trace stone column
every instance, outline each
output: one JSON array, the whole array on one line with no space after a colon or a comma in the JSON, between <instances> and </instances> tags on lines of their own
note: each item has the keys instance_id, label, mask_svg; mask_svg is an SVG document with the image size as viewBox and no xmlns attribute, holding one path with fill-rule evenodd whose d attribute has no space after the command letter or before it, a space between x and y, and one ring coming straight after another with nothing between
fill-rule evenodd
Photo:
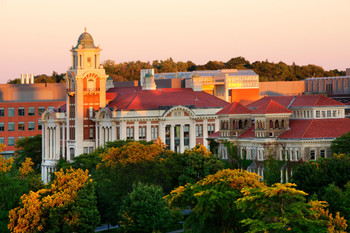
<instances>
[{"instance_id":1,"label":"stone column","mask_svg":"<svg viewBox=\"0 0 350 233\"><path fill-rule=\"evenodd\" d=\"M157 130L159 130L158 134L159 132L159 136L164 144L166 142L165 133L165 129L166 127L165 122L159 122L159 129Z\"/></svg>"},{"instance_id":2,"label":"stone column","mask_svg":"<svg viewBox=\"0 0 350 233\"><path fill-rule=\"evenodd\" d=\"M214 132L215 132L219 131L220 127L219 122L220 124L219 119L215 119L215 123ZM237 124L236 125L237 127Z\"/></svg>"},{"instance_id":3,"label":"stone column","mask_svg":"<svg viewBox=\"0 0 350 233\"><path fill-rule=\"evenodd\" d=\"M140 122L136 121L134 123L134 139L135 141L139 141L139 123Z\"/></svg>"},{"instance_id":4,"label":"stone column","mask_svg":"<svg viewBox=\"0 0 350 233\"><path fill-rule=\"evenodd\" d=\"M126 123L125 121L121 121L120 124L120 138L121 140L125 140L126 138Z\"/></svg>"},{"instance_id":5,"label":"stone column","mask_svg":"<svg viewBox=\"0 0 350 233\"><path fill-rule=\"evenodd\" d=\"M95 128L95 147L96 149L99 145L99 137L98 128L98 124L96 121Z\"/></svg>"},{"instance_id":6,"label":"stone column","mask_svg":"<svg viewBox=\"0 0 350 233\"><path fill-rule=\"evenodd\" d=\"M182 123L180 126L180 153L183 153L184 151L184 126Z\"/></svg>"},{"instance_id":7,"label":"stone column","mask_svg":"<svg viewBox=\"0 0 350 233\"><path fill-rule=\"evenodd\" d=\"M194 121L192 121L189 126L190 126L189 132L190 142L190 149L191 149L196 146L196 132L195 128L196 122Z\"/></svg>"},{"instance_id":8,"label":"stone column","mask_svg":"<svg viewBox=\"0 0 350 233\"><path fill-rule=\"evenodd\" d=\"M103 145L102 132L102 127L100 124L98 128L99 138L99 146L102 146Z\"/></svg>"},{"instance_id":9,"label":"stone column","mask_svg":"<svg viewBox=\"0 0 350 233\"><path fill-rule=\"evenodd\" d=\"M66 141L65 143L65 132L66 128L64 123L63 122L62 129L62 157L66 160L65 145Z\"/></svg>"},{"instance_id":10,"label":"stone column","mask_svg":"<svg viewBox=\"0 0 350 233\"><path fill-rule=\"evenodd\" d=\"M117 140L117 139L116 133L117 134L116 130L117 132L116 127L116 123L114 122L112 122L111 131L112 131L111 136L111 141L113 141Z\"/></svg>"},{"instance_id":11,"label":"stone column","mask_svg":"<svg viewBox=\"0 0 350 233\"><path fill-rule=\"evenodd\" d=\"M146 141L150 141L152 140L151 129L151 121L147 121L146 124Z\"/></svg>"},{"instance_id":12,"label":"stone column","mask_svg":"<svg viewBox=\"0 0 350 233\"><path fill-rule=\"evenodd\" d=\"M208 131L207 126L208 122L207 119L204 119L203 122L203 147L204 145L207 149L208 147L208 140L207 142L208 135Z\"/></svg>"},{"instance_id":13,"label":"stone column","mask_svg":"<svg viewBox=\"0 0 350 233\"><path fill-rule=\"evenodd\" d=\"M48 149L48 159L51 159L52 149L52 140L51 131L52 131L50 127L48 127L48 146L49 144Z\"/></svg>"},{"instance_id":14,"label":"stone column","mask_svg":"<svg viewBox=\"0 0 350 233\"><path fill-rule=\"evenodd\" d=\"M171 124L170 131L170 150L174 151L175 147L175 143L174 132L174 126L175 125Z\"/></svg>"}]
</instances>

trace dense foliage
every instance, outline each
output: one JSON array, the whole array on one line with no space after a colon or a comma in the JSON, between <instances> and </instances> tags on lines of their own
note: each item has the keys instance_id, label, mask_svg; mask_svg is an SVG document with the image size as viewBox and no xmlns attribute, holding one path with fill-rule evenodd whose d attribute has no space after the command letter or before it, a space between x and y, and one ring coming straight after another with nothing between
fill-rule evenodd
<instances>
[{"instance_id":1,"label":"dense foliage","mask_svg":"<svg viewBox=\"0 0 350 233\"><path fill-rule=\"evenodd\" d=\"M9 215L10 219L8 227L12 232L74 232L93 232L99 223L99 214L96 205L96 198L94 190L94 183L89 177L87 171L70 169L66 171L62 170L54 173L56 178L48 188L41 189L35 192L31 191L21 197L20 206L11 210Z\"/></svg>"},{"instance_id":2,"label":"dense foliage","mask_svg":"<svg viewBox=\"0 0 350 233\"><path fill-rule=\"evenodd\" d=\"M167 204L163 198L164 195L161 188L157 186L151 185L145 185L141 183L133 184L132 192L127 195L122 204L120 211L121 219L120 223L123 231L132 233L145 232L165 232L168 226L175 222L182 220L179 218L174 217L179 216L179 212L171 211Z\"/></svg>"},{"instance_id":3,"label":"dense foliage","mask_svg":"<svg viewBox=\"0 0 350 233\"><path fill-rule=\"evenodd\" d=\"M32 158L31 159L33 163L33 166L36 172L39 173L41 172L42 152L42 136L38 134L38 135L31 137L26 137L16 140L16 142L15 149L16 147L15 156L16 156L15 163L18 165L25 161L27 157L28 158Z\"/></svg>"},{"instance_id":4,"label":"dense foliage","mask_svg":"<svg viewBox=\"0 0 350 233\"><path fill-rule=\"evenodd\" d=\"M289 65L281 61L277 63L267 61L260 61L250 62L242 57L235 57L226 62L218 61L209 61L203 65L198 65L190 61L184 62L180 61L176 62L171 58L164 60L155 60L151 62L134 61L128 62L116 63L111 60L104 61L103 64L107 74L111 76L116 81L124 81L139 80L140 76L140 70L154 68L156 73L169 72L178 72L200 70L234 69L253 69L260 77L260 81L291 81L302 80L309 77L318 77L341 76L345 75L345 71L340 71L336 69L332 70L326 71L321 67L316 65L310 65L300 66L295 64ZM35 76L35 83L63 82L63 78L65 74L58 74L55 71L51 76L43 75ZM19 79L7 81L11 84L20 83Z\"/></svg>"}]
</instances>

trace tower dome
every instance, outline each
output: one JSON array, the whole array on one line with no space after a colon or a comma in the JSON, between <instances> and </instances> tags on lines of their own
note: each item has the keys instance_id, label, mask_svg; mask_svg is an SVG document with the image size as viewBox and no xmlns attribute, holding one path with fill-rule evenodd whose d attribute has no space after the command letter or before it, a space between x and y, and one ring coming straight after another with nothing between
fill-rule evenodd
<instances>
[{"instance_id":1,"label":"tower dome","mask_svg":"<svg viewBox=\"0 0 350 233\"><path fill-rule=\"evenodd\" d=\"M78 48L80 44L84 48L96 48L95 44L94 46L94 41L92 37L89 33L86 32L86 28L85 27L85 32L80 35L78 39L78 42L75 48Z\"/></svg>"}]
</instances>

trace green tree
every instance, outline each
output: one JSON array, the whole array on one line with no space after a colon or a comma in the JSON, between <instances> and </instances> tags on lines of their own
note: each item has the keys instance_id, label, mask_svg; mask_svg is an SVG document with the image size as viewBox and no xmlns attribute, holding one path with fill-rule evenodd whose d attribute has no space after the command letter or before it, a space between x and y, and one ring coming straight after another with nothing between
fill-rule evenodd
<instances>
[{"instance_id":1,"label":"green tree","mask_svg":"<svg viewBox=\"0 0 350 233\"><path fill-rule=\"evenodd\" d=\"M338 154L342 153L346 154L350 154L350 132L346 133L332 141L331 146L331 148L330 146L332 152Z\"/></svg>"},{"instance_id":2,"label":"green tree","mask_svg":"<svg viewBox=\"0 0 350 233\"><path fill-rule=\"evenodd\" d=\"M170 209L163 198L164 195L161 188L157 186L139 183L133 185L132 192L128 194L124 200L120 211L121 219L120 223L122 228L124 232L165 232L168 226L169 226L175 221L180 220L172 217L177 214L172 213Z\"/></svg>"},{"instance_id":3,"label":"green tree","mask_svg":"<svg viewBox=\"0 0 350 233\"><path fill-rule=\"evenodd\" d=\"M320 212L312 209L312 206L306 202L306 193L296 189L294 184L281 184L277 183L271 187L261 187L253 189L246 188L242 190L244 196L236 201L237 207L249 216L241 222L250 229L246 232L319 232L328 232L328 226L334 224L328 219L319 218Z\"/></svg>"},{"instance_id":4,"label":"green tree","mask_svg":"<svg viewBox=\"0 0 350 233\"><path fill-rule=\"evenodd\" d=\"M254 173L252 173L242 170L236 170L224 169L226 170L221 170L214 174L208 176L194 184L187 184L184 186L180 186L165 197L171 207L178 207L184 209L190 208L192 211L186 219L185 224L185 228L186 232L241 232L245 232L240 223L244 218L244 216L237 208L235 202L238 198L242 197L241 190L246 187L253 188L264 187L264 184L259 181L259 176Z\"/></svg>"},{"instance_id":5,"label":"green tree","mask_svg":"<svg viewBox=\"0 0 350 233\"><path fill-rule=\"evenodd\" d=\"M27 137L20 139L19 138L16 142L15 148L16 148L15 154L16 158L16 164L18 165L25 161L26 158L31 158L33 163L34 163L34 168L37 173L40 173L41 169L42 155L41 149L42 151L42 135L38 135L40 134L31 137Z\"/></svg>"}]
</instances>

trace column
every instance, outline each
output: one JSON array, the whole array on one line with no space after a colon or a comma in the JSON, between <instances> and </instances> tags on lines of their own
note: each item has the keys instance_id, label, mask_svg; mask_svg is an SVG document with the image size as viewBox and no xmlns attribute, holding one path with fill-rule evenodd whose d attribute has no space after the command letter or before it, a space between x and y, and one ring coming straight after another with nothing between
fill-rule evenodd
<instances>
[{"instance_id":1,"label":"column","mask_svg":"<svg viewBox=\"0 0 350 233\"><path fill-rule=\"evenodd\" d=\"M174 126L175 125L171 124L170 129L170 150L174 151L175 147L175 143L174 132Z\"/></svg>"},{"instance_id":2,"label":"column","mask_svg":"<svg viewBox=\"0 0 350 233\"><path fill-rule=\"evenodd\" d=\"M63 122L62 129L62 157L66 160L65 145L66 141L65 143L65 132L66 128L64 123Z\"/></svg>"},{"instance_id":3,"label":"column","mask_svg":"<svg viewBox=\"0 0 350 233\"><path fill-rule=\"evenodd\" d=\"M117 139L116 133L117 134L116 130L117 132L116 127L116 123L114 122L112 122L111 131L112 131L111 134L111 140L113 141L117 140Z\"/></svg>"},{"instance_id":4,"label":"column","mask_svg":"<svg viewBox=\"0 0 350 233\"><path fill-rule=\"evenodd\" d=\"M121 122L120 123L120 139L122 140L126 140L126 123L127 122L123 121Z\"/></svg>"},{"instance_id":5,"label":"column","mask_svg":"<svg viewBox=\"0 0 350 233\"><path fill-rule=\"evenodd\" d=\"M184 151L184 126L182 123L180 126L180 153L183 153Z\"/></svg>"},{"instance_id":6,"label":"column","mask_svg":"<svg viewBox=\"0 0 350 233\"><path fill-rule=\"evenodd\" d=\"M103 142L102 135L102 128L99 124L98 130L99 136L99 145L97 146L102 146Z\"/></svg>"},{"instance_id":7,"label":"column","mask_svg":"<svg viewBox=\"0 0 350 233\"><path fill-rule=\"evenodd\" d=\"M214 132L215 132L219 131L220 127L219 123L219 119L215 119L215 125Z\"/></svg>"},{"instance_id":8,"label":"column","mask_svg":"<svg viewBox=\"0 0 350 233\"><path fill-rule=\"evenodd\" d=\"M83 93L83 79L81 78L76 78L76 93L75 100L76 98L75 109L75 155L78 155L83 154L83 148L82 144L83 140L83 134L84 128L83 124L84 120L84 113L83 108L84 104Z\"/></svg>"},{"instance_id":9,"label":"column","mask_svg":"<svg viewBox=\"0 0 350 233\"><path fill-rule=\"evenodd\" d=\"M52 131L50 127L48 127L49 138L48 139L49 145L48 143L49 147L48 150L49 148L48 155L48 159L51 159L52 149L52 141L51 137L52 139L51 133Z\"/></svg>"},{"instance_id":10,"label":"column","mask_svg":"<svg viewBox=\"0 0 350 233\"><path fill-rule=\"evenodd\" d=\"M134 139L135 141L139 141L139 123L140 122L136 121L134 123Z\"/></svg>"},{"instance_id":11,"label":"column","mask_svg":"<svg viewBox=\"0 0 350 233\"><path fill-rule=\"evenodd\" d=\"M114 141L112 139L113 133L112 126L110 126L109 129L109 141Z\"/></svg>"},{"instance_id":12,"label":"column","mask_svg":"<svg viewBox=\"0 0 350 233\"><path fill-rule=\"evenodd\" d=\"M151 123L152 122L148 121L146 123L146 141L151 141L152 140L151 129Z\"/></svg>"},{"instance_id":13,"label":"column","mask_svg":"<svg viewBox=\"0 0 350 233\"><path fill-rule=\"evenodd\" d=\"M204 119L203 122L203 147L204 145L207 149L208 147L208 140L207 142L208 135L208 131L207 126L208 122L207 119Z\"/></svg>"},{"instance_id":14,"label":"column","mask_svg":"<svg viewBox=\"0 0 350 233\"><path fill-rule=\"evenodd\" d=\"M190 149L191 149L196 146L196 133L195 128L196 122L194 121L193 120L190 124L189 134L190 140Z\"/></svg>"},{"instance_id":15,"label":"column","mask_svg":"<svg viewBox=\"0 0 350 233\"><path fill-rule=\"evenodd\" d=\"M44 128L43 126L42 133L42 160L46 158L45 155L46 157L46 150L45 150L47 146L46 144L45 146L46 140L45 142L46 136L45 126Z\"/></svg>"},{"instance_id":16,"label":"column","mask_svg":"<svg viewBox=\"0 0 350 233\"><path fill-rule=\"evenodd\" d=\"M95 147L96 149L99 145L99 139L98 128L98 124L96 121L95 128Z\"/></svg>"},{"instance_id":17,"label":"column","mask_svg":"<svg viewBox=\"0 0 350 233\"><path fill-rule=\"evenodd\" d=\"M166 128L165 122L159 122L159 130L158 128L159 132L159 136L164 144L166 142L165 133L165 126Z\"/></svg>"}]
</instances>

